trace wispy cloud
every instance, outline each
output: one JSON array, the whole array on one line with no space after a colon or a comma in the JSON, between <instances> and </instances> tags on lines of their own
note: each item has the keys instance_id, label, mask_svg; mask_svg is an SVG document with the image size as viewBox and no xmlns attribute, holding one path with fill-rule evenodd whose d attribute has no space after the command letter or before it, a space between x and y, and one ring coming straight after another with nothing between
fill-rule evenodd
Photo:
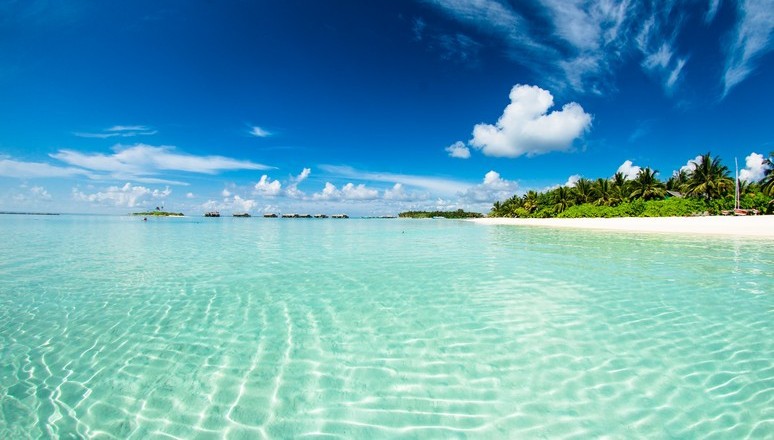
<instances>
[{"instance_id":1,"label":"wispy cloud","mask_svg":"<svg viewBox=\"0 0 774 440\"><path fill-rule=\"evenodd\" d=\"M207 174L216 174L223 171L236 170L266 170L274 167L257 163L220 156L198 156L176 152L173 146L154 146L143 144L137 144L130 146L119 145L114 146L112 154L88 153L66 149L50 155L53 158L74 166L80 167L88 170L139 176L153 175L163 171L178 171Z\"/></svg>"},{"instance_id":2,"label":"wispy cloud","mask_svg":"<svg viewBox=\"0 0 774 440\"><path fill-rule=\"evenodd\" d=\"M410 175L385 172L375 172L358 170L348 166L328 165L320 165L320 169L337 177L340 177L363 181L397 183L416 188L427 190L437 194L452 196L464 191L472 185L469 183L452 179L427 176Z\"/></svg>"},{"instance_id":3,"label":"wispy cloud","mask_svg":"<svg viewBox=\"0 0 774 440\"><path fill-rule=\"evenodd\" d=\"M0 176L18 178L51 178L81 176L91 177L93 175L88 171L80 168L68 167L62 167L40 162L30 162L14 160L9 158L0 156Z\"/></svg>"},{"instance_id":4,"label":"wispy cloud","mask_svg":"<svg viewBox=\"0 0 774 440\"><path fill-rule=\"evenodd\" d=\"M251 136L263 138L268 137L272 135L272 133L258 126L252 126L249 131L249 133Z\"/></svg>"},{"instance_id":5,"label":"wispy cloud","mask_svg":"<svg viewBox=\"0 0 774 440\"><path fill-rule=\"evenodd\" d=\"M720 0L708 0L705 9L688 0L672 0L660 2L640 2L629 0L537 0L533 2L510 2L502 0L426 0L430 4L450 18L465 25L471 39L502 50L514 61L540 75L542 82L560 93L568 88L582 93L602 93L615 88L615 72L629 59L638 57L643 70L661 83L667 95L671 95L681 88L690 64L692 49L684 46L686 26L699 22L705 25L719 21L715 18L722 9ZM722 77L716 80L723 85L724 95L754 71L757 59L771 50L774 25L774 0L740 0L737 4L738 11L726 51L727 55ZM424 36L434 25L428 20L415 21L414 33ZM421 38L425 43L431 39Z\"/></svg>"},{"instance_id":6,"label":"wispy cloud","mask_svg":"<svg viewBox=\"0 0 774 440\"><path fill-rule=\"evenodd\" d=\"M734 38L727 51L727 59L723 82L724 87L723 96L727 95L730 90L741 82L754 71L757 58L772 50L772 33L774 29L774 0L745 0L738 3L738 12L741 18L734 31Z\"/></svg>"},{"instance_id":7,"label":"wispy cloud","mask_svg":"<svg viewBox=\"0 0 774 440\"><path fill-rule=\"evenodd\" d=\"M147 136L156 134L158 130L154 130L146 126L140 125L116 125L98 132L73 132L75 136L86 138L96 138L103 139L115 137L124 137Z\"/></svg>"}]
</instances>

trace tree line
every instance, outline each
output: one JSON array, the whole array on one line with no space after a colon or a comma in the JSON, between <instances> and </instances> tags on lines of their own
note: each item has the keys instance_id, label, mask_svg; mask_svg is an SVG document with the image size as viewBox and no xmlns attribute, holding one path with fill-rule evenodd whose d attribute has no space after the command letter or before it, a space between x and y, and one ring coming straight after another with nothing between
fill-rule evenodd
<instances>
[{"instance_id":1,"label":"tree line","mask_svg":"<svg viewBox=\"0 0 774 440\"><path fill-rule=\"evenodd\" d=\"M681 169L664 182L658 178L658 171L647 167L641 169L632 180L619 171L611 178L599 178L595 180L581 178L572 186L561 186L541 192L529 191L521 196L517 194L504 201L495 202L489 214L490 217L533 217L537 218L562 217L686 216L706 213L717 214L735 209L735 182L728 169L717 156L713 158L709 152L695 161L695 167L689 170ZM764 177L758 182L738 181L741 208L767 213L774 211L774 152L762 161L766 169Z\"/></svg>"}]
</instances>

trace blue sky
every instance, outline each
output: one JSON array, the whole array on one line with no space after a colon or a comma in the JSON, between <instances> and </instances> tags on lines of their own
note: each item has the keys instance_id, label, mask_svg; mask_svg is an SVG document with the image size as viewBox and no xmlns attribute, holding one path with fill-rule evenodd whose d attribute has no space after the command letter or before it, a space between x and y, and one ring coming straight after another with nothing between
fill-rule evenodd
<instances>
[{"instance_id":1,"label":"blue sky","mask_svg":"<svg viewBox=\"0 0 774 440\"><path fill-rule=\"evenodd\" d=\"M498 1L492 0L409 1L161 1L108 2L0 0L0 210L120 214L158 206L196 216L212 208L227 212L345 212L355 215L395 214L408 209L466 209L487 212L493 201L518 193L566 183L578 175L595 178L650 165L664 178L708 150L732 167L735 157L752 180L760 174L753 153L766 155L774 149L772 125L774 0L645 1L587 0Z\"/></svg>"}]
</instances>

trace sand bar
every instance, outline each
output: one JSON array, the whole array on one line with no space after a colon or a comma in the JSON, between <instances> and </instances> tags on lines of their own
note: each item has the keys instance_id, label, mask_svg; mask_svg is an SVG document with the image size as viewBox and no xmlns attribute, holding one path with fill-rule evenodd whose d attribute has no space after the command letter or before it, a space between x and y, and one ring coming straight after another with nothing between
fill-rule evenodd
<instances>
[{"instance_id":1,"label":"sand bar","mask_svg":"<svg viewBox=\"0 0 774 440\"><path fill-rule=\"evenodd\" d=\"M713 216L691 217L654 217L648 218L636 217L614 218L541 219L531 218L492 218L470 219L475 223L487 225L505 225L585 229L629 232L716 235L755 237L774 240L774 215L760 215L756 216Z\"/></svg>"}]
</instances>

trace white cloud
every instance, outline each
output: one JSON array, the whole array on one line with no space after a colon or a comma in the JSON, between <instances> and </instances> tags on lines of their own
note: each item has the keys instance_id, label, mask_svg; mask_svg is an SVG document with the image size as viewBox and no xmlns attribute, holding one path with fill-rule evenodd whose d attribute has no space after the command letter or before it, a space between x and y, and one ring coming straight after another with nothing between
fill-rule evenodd
<instances>
[{"instance_id":1,"label":"white cloud","mask_svg":"<svg viewBox=\"0 0 774 440\"><path fill-rule=\"evenodd\" d=\"M196 196L191 192L189 192L186 194L186 198L191 199L192 199Z\"/></svg>"},{"instance_id":2,"label":"white cloud","mask_svg":"<svg viewBox=\"0 0 774 440\"><path fill-rule=\"evenodd\" d=\"M407 200L409 197L405 191L403 185L399 183L395 183L392 188L386 189L383 196L385 200Z\"/></svg>"},{"instance_id":3,"label":"white cloud","mask_svg":"<svg viewBox=\"0 0 774 440\"><path fill-rule=\"evenodd\" d=\"M96 133L90 132L77 132L73 133L75 136L87 138L98 138L102 139L114 137L128 137L152 135L156 134L158 130L154 130L146 126L140 125L117 125Z\"/></svg>"},{"instance_id":4,"label":"white cloud","mask_svg":"<svg viewBox=\"0 0 774 440\"><path fill-rule=\"evenodd\" d=\"M275 180L272 181L267 175L263 175L259 181L254 187L255 192L262 195L271 197L276 196L280 194L282 185L279 181Z\"/></svg>"},{"instance_id":5,"label":"white cloud","mask_svg":"<svg viewBox=\"0 0 774 440\"><path fill-rule=\"evenodd\" d=\"M563 186L570 187L570 188L575 187L576 183L583 177L579 174L575 174L568 177L568 179L564 184Z\"/></svg>"},{"instance_id":6,"label":"white cloud","mask_svg":"<svg viewBox=\"0 0 774 440\"><path fill-rule=\"evenodd\" d=\"M382 172L373 172L357 170L347 166L321 165L320 168L329 173L342 177L366 181L385 182L393 184L398 183L408 186L422 189L430 191L434 193L451 196L466 190L470 185L469 183L455 180L436 177L411 175Z\"/></svg>"},{"instance_id":7,"label":"white cloud","mask_svg":"<svg viewBox=\"0 0 774 440\"><path fill-rule=\"evenodd\" d=\"M42 186L36 186L28 187L25 183L20 185L21 192L15 194L11 197L14 203L28 205L35 202L48 202L52 200L51 194Z\"/></svg>"},{"instance_id":8,"label":"white cloud","mask_svg":"<svg viewBox=\"0 0 774 440\"><path fill-rule=\"evenodd\" d=\"M370 200L378 198L378 191L376 190L367 188L365 184L361 184L355 185L351 183L346 183L342 188L341 192L344 199L351 200Z\"/></svg>"},{"instance_id":9,"label":"white cloud","mask_svg":"<svg viewBox=\"0 0 774 440\"><path fill-rule=\"evenodd\" d=\"M297 188L299 184L306 180L311 173L311 168L304 168L298 176L291 178L289 182L285 191L285 195L292 198L301 198L305 197L305 193Z\"/></svg>"},{"instance_id":10,"label":"white cloud","mask_svg":"<svg viewBox=\"0 0 774 440\"><path fill-rule=\"evenodd\" d=\"M199 156L177 153L169 146L154 146L143 144L137 144L130 146L119 145L113 147L114 153L109 155L98 153L90 154L72 150L61 150L49 156L62 161L68 164L94 171L108 172L123 176L135 176L139 177L156 174L161 171L182 171L194 173L211 174L229 170L265 170L273 167L244 160L239 160L221 156Z\"/></svg>"},{"instance_id":11,"label":"white cloud","mask_svg":"<svg viewBox=\"0 0 774 440\"><path fill-rule=\"evenodd\" d=\"M470 152L467 146L463 142L459 141L445 148L445 151L449 153L449 156L455 158L466 159L470 158Z\"/></svg>"},{"instance_id":12,"label":"white cloud","mask_svg":"<svg viewBox=\"0 0 774 440\"><path fill-rule=\"evenodd\" d=\"M72 194L75 200L86 201L94 203L107 204L122 207L127 207L131 208L142 204L147 198L156 199L163 199L169 196L172 192L168 187L163 190L155 189L152 190L146 187L140 186L134 186L130 183L126 183L123 187L111 186L103 191L91 194L87 194L74 187Z\"/></svg>"},{"instance_id":13,"label":"white cloud","mask_svg":"<svg viewBox=\"0 0 774 440\"><path fill-rule=\"evenodd\" d=\"M91 175L88 171L78 168L54 166L46 163L17 161L0 156L0 176L19 178L44 178L67 177L82 175L87 177Z\"/></svg>"},{"instance_id":14,"label":"white cloud","mask_svg":"<svg viewBox=\"0 0 774 440\"><path fill-rule=\"evenodd\" d=\"M633 162L631 160L627 160L619 166L616 172L623 173L627 180L634 180L637 176L641 169L640 166L633 165Z\"/></svg>"},{"instance_id":15,"label":"white cloud","mask_svg":"<svg viewBox=\"0 0 774 440\"><path fill-rule=\"evenodd\" d=\"M755 68L755 63L758 58L772 49L772 33L774 29L774 0L743 0L738 2L738 12L740 19L737 23L734 32L734 38L727 51L725 71L723 79L724 88L723 97L727 94L730 90L744 80Z\"/></svg>"},{"instance_id":16,"label":"white cloud","mask_svg":"<svg viewBox=\"0 0 774 440\"><path fill-rule=\"evenodd\" d=\"M30 193L36 198L40 200L51 200L52 198L51 194L44 188L40 186L34 186L30 188Z\"/></svg>"},{"instance_id":17,"label":"white cloud","mask_svg":"<svg viewBox=\"0 0 774 440\"><path fill-rule=\"evenodd\" d=\"M567 151L574 141L590 128L592 117L578 104L573 102L563 106L562 110L546 113L554 104L552 93L535 86L515 85L510 92L510 102L495 125L479 124L475 126L470 144L481 150L485 155L514 158L523 155L531 156L556 151Z\"/></svg>"},{"instance_id":18,"label":"white cloud","mask_svg":"<svg viewBox=\"0 0 774 440\"><path fill-rule=\"evenodd\" d=\"M745 158L745 168L739 171L739 179L743 181L752 182L756 182L762 179L769 168L767 164L764 163L765 157L761 154L753 152Z\"/></svg>"},{"instance_id":19,"label":"white cloud","mask_svg":"<svg viewBox=\"0 0 774 440\"><path fill-rule=\"evenodd\" d=\"M227 189L225 187L221 193L222 196L226 198L231 196L231 192Z\"/></svg>"},{"instance_id":20,"label":"white cloud","mask_svg":"<svg viewBox=\"0 0 774 440\"><path fill-rule=\"evenodd\" d=\"M251 136L263 138L266 137L271 136L272 133L258 126L252 126L250 132L249 132Z\"/></svg>"},{"instance_id":21,"label":"white cloud","mask_svg":"<svg viewBox=\"0 0 774 440\"><path fill-rule=\"evenodd\" d=\"M482 183L469 188L459 195L462 201L477 203L492 203L497 200L507 199L516 193L519 187L517 182L513 181L509 181L501 178L500 174L494 171L489 171L484 177Z\"/></svg>"},{"instance_id":22,"label":"white cloud","mask_svg":"<svg viewBox=\"0 0 774 440\"><path fill-rule=\"evenodd\" d=\"M250 199L243 199L238 195L234 195L232 202L232 208L233 212L249 212L253 210L257 205L257 201Z\"/></svg>"},{"instance_id":23,"label":"white cloud","mask_svg":"<svg viewBox=\"0 0 774 440\"><path fill-rule=\"evenodd\" d=\"M703 8L695 2L674 0L642 2L627 0L540 0L536 2L519 2L499 0L426 0L433 6L451 18L465 25L465 29L490 48L501 48L514 61L531 70L554 90L563 91L567 86L577 91L600 94L615 89L614 73L626 64L633 54L642 54L641 67L659 81L667 95L672 95L683 82L692 48L686 45L691 39L684 38L687 26L704 26L715 21L720 9L721 0L708 0ZM718 79L724 86L723 96L755 70L757 60L772 49L772 32L774 28L774 0L741 0L732 3L738 8L736 14L727 14L737 23L731 23L730 38L722 37L727 42L725 65L713 66L708 70L724 72ZM427 35L427 23L423 22L419 36ZM712 32L717 36L730 33L724 29ZM431 45L432 39L422 38L426 45ZM726 22L712 25L727 26Z\"/></svg>"},{"instance_id":24,"label":"white cloud","mask_svg":"<svg viewBox=\"0 0 774 440\"><path fill-rule=\"evenodd\" d=\"M699 155L692 159L688 161L687 161L686 165L682 166L679 170L679 171L683 171L689 173L696 169L697 165L702 163L702 157L703 156ZM678 172L676 172L672 174L676 174Z\"/></svg>"},{"instance_id":25,"label":"white cloud","mask_svg":"<svg viewBox=\"0 0 774 440\"><path fill-rule=\"evenodd\" d=\"M354 185L353 183L347 183L340 190L334 185L329 182L326 182L325 186L321 192L313 194L312 198L316 200L373 200L378 198L379 192L376 190L368 188L363 184Z\"/></svg>"},{"instance_id":26,"label":"white cloud","mask_svg":"<svg viewBox=\"0 0 774 440\"><path fill-rule=\"evenodd\" d=\"M716 15L720 2L720 0L710 0L709 2L709 6L707 12L705 16L705 20L707 23L711 23L714 19Z\"/></svg>"}]
</instances>

